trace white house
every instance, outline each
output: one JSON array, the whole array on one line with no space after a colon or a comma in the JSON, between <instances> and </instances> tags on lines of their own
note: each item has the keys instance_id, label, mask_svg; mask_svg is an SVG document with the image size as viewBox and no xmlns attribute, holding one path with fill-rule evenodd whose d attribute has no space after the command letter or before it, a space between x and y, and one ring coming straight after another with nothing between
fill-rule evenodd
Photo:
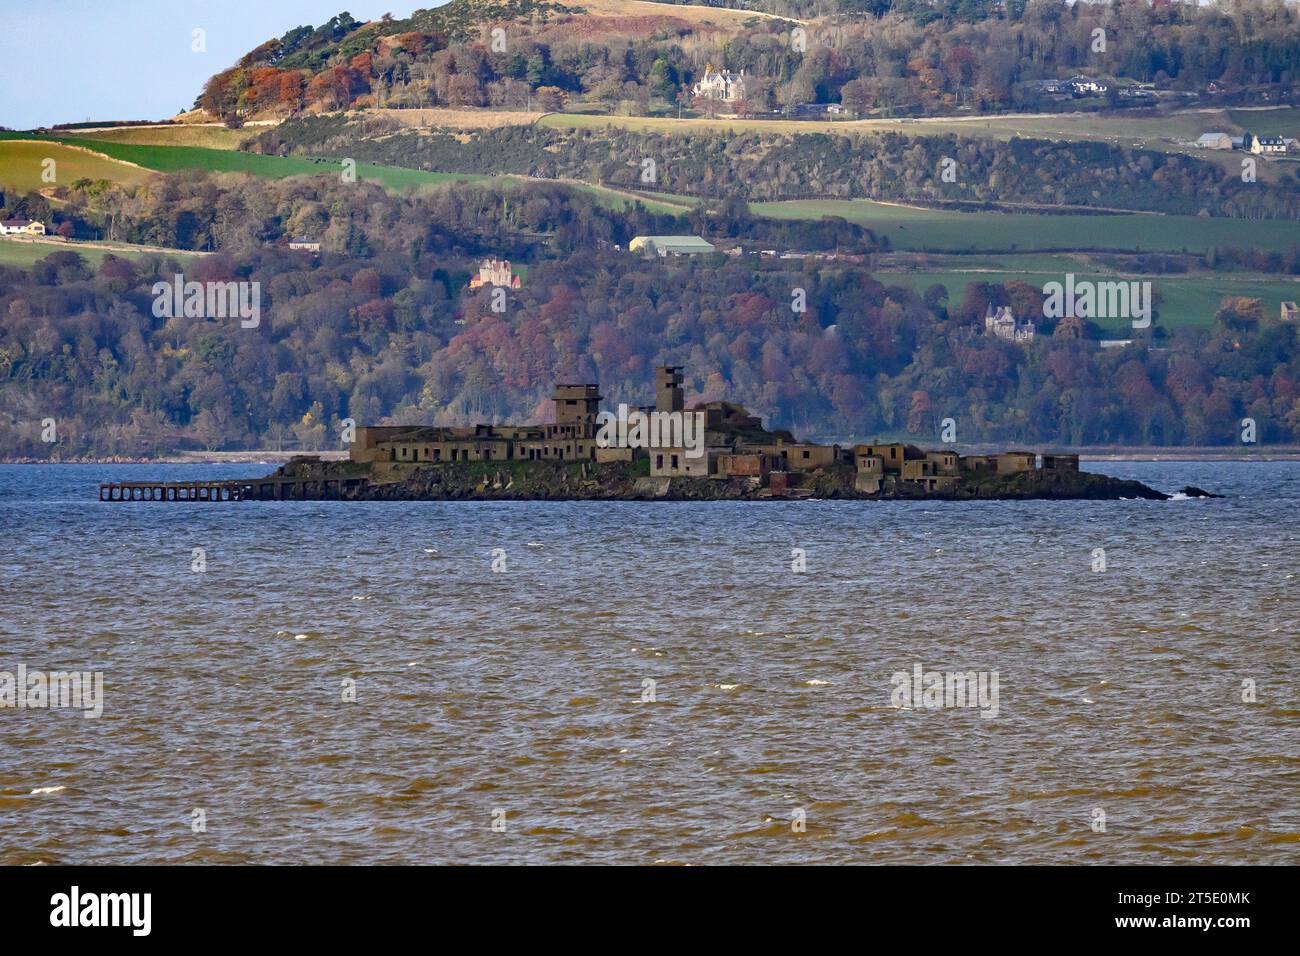
<instances>
[{"instance_id":1,"label":"white house","mask_svg":"<svg viewBox=\"0 0 1300 956\"><path fill-rule=\"evenodd\" d=\"M1105 93L1108 88L1107 84L1086 76L1078 75L1071 78L1068 82L1075 95L1092 95Z\"/></svg>"},{"instance_id":2,"label":"white house","mask_svg":"<svg viewBox=\"0 0 1300 956\"><path fill-rule=\"evenodd\" d=\"M723 71L714 71L711 63L706 65L704 76L693 88L693 92L696 96L728 102L743 100L745 96L745 77L743 69L739 74Z\"/></svg>"},{"instance_id":3,"label":"white house","mask_svg":"<svg viewBox=\"0 0 1300 956\"><path fill-rule=\"evenodd\" d=\"M42 236L47 233L43 223L23 218L16 218L0 222L0 235L15 235Z\"/></svg>"},{"instance_id":4,"label":"white house","mask_svg":"<svg viewBox=\"0 0 1300 956\"><path fill-rule=\"evenodd\" d=\"M1252 136L1250 151L1255 154L1286 154L1287 148L1285 140L1279 136Z\"/></svg>"}]
</instances>

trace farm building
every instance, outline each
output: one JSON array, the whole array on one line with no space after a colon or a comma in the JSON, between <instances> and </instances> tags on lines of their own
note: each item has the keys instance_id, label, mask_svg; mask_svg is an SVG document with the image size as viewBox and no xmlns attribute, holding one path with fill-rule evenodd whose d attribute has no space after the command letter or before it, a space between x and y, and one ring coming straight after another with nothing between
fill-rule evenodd
<instances>
[{"instance_id":1,"label":"farm building","mask_svg":"<svg viewBox=\"0 0 1300 956\"><path fill-rule=\"evenodd\" d=\"M661 257L669 255L701 255L716 252L716 246L699 237L686 235L684 236L636 236L629 243L629 251L651 250Z\"/></svg>"},{"instance_id":2,"label":"farm building","mask_svg":"<svg viewBox=\"0 0 1300 956\"><path fill-rule=\"evenodd\" d=\"M1232 139L1229 134L1222 132L1205 132L1196 140L1196 145L1201 148L1225 150L1231 150L1233 147Z\"/></svg>"}]
</instances>

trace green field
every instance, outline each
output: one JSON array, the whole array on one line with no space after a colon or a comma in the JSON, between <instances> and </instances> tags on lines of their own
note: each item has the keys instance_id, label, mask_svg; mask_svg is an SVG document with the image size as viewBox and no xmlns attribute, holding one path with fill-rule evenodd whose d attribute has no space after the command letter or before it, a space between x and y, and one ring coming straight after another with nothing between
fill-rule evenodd
<instances>
[{"instance_id":1,"label":"green field","mask_svg":"<svg viewBox=\"0 0 1300 956\"><path fill-rule=\"evenodd\" d=\"M1239 130L1261 135L1277 135L1291 137L1300 137L1300 108L1288 107L1266 110L1242 109L1228 111L1231 119Z\"/></svg>"},{"instance_id":2,"label":"green field","mask_svg":"<svg viewBox=\"0 0 1300 956\"><path fill-rule=\"evenodd\" d=\"M1288 250L1300 246L1300 224L1286 220L1252 220L1132 214L1128 215L1086 216L1032 213L964 212L902 206L865 200L803 200L798 201L750 204L754 213L780 219L815 219L825 216L837 216L872 229L889 240L894 249L979 252L1035 251L1061 249L1107 249L1119 251L1205 252L1216 245Z\"/></svg>"},{"instance_id":3,"label":"green field","mask_svg":"<svg viewBox=\"0 0 1300 956\"><path fill-rule=\"evenodd\" d=\"M334 159L266 156L227 149L134 143L73 138L42 137L50 142L21 143L13 141L30 135L0 132L0 183L26 190L51 185L39 183L40 158L54 154L59 160L59 183L69 183L83 177L121 182L141 181L151 171L170 173L191 170L224 173L244 173L272 179L298 175L341 174L341 162ZM454 182L529 182L528 177L436 172L358 162L357 177L395 191ZM568 185L594 196L605 205L620 209L637 200L597 185L573 183ZM681 212L679 206L646 198L641 200L651 211L663 213ZM94 156L74 147L97 151L103 156ZM65 155L70 165L62 165Z\"/></svg>"},{"instance_id":4,"label":"green field","mask_svg":"<svg viewBox=\"0 0 1300 956\"><path fill-rule=\"evenodd\" d=\"M1261 299L1266 315L1277 318L1281 302L1300 299L1300 282L1270 276L1194 274L1187 276L1146 276L1101 272L1094 266L1064 257L1056 261L1035 262L1029 257L1003 257L1001 263L984 261L964 267L936 269L932 271L875 271L874 278L886 285L899 285L921 294L932 285L942 285L948 290L950 306L959 303L968 284L974 282L1003 283L1018 279L1040 288L1049 281L1064 282L1065 272L1073 272L1077 280L1092 276L1103 281L1151 281L1153 292L1161 296L1156 325L1168 328L1210 325L1221 299L1227 296L1244 296ZM1095 323L1114 337L1126 337L1131 328L1126 320L1103 320ZM989 269L990 265L1002 265L1002 269Z\"/></svg>"},{"instance_id":5,"label":"green field","mask_svg":"<svg viewBox=\"0 0 1300 956\"><path fill-rule=\"evenodd\" d=\"M97 266L110 253L120 258L139 259L147 255L161 255L161 253L98 247L75 242L64 245L45 243L31 243L7 239L0 239L0 265L23 268L28 268L35 262L57 252L73 251L79 254L93 266ZM167 253L167 257L183 262L195 258L194 254L179 252Z\"/></svg>"},{"instance_id":6,"label":"green field","mask_svg":"<svg viewBox=\"0 0 1300 956\"><path fill-rule=\"evenodd\" d=\"M18 134L0 134L0 181L6 181L5 174L11 168L26 170L32 156L53 149L99 163L94 169L99 175L85 174L92 178L105 178L118 182L142 178L146 171L173 172L197 169L212 172L246 173L271 178L281 178L296 175L340 174L342 167L338 160L266 156L232 150L201 147L140 144L73 138L50 138L50 144L12 142ZM451 181L489 181L493 176L440 173L362 163L357 163L358 178L379 183L391 189L440 184ZM78 146L122 162L114 163L65 147ZM75 173L65 174L60 166L59 182L66 183L82 177ZM120 163L132 163L144 170L123 167ZM34 167L39 182L40 163L38 158Z\"/></svg>"},{"instance_id":7,"label":"green field","mask_svg":"<svg viewBox=\"0 0 1300 956\"><path fill-rule=\"evenodd\" d=\"M596 185L576 181L564 180L565 184L577 190L591 195L605 207L621 210L639 201L649 212L674 215L688 211L696 200L664 194L661 198L651 198L652 194L644 194L631 190L619 191ZM527 177L513 176L508 178L521 182L536 181Z\"/></svg>"},{"instance_id":8,"label":"green field","mask_svg":"<svg viewBox=\"0 0 1300 956\"><path fill-rule=\"evenodd\" d=\"M174 172L196 169L212 172L246 173L269 178L281 178L298 175L342 174L341 161L298 157L276 157L230 150L199 147L167 146L81 140L67 140L85 147L98 150L109 156L160 172ZM451 181L489 181L491 176L440 173L359 163L356 170L359 179L376 182L390 189L401 189L414 186L442 184Z\"/></svg>"}]
</instances>

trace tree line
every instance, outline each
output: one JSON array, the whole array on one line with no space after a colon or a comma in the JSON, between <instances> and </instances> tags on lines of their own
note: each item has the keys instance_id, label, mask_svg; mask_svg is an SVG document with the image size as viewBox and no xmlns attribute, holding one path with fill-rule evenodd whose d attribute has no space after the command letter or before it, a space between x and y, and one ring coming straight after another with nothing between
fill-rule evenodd
<instances>
[{"instance_id":1,"label":"tree line","mask_svg":"<svg viewBox=\"0 0 1300 956\"><path fill-rule=\"evenodd\" d=\"M1095 142L1060 142L1017 138L1006 142L946 135L910 136L894 133L795 134L724 130L702 136L643 132L611 126L595 129L555 129L531 125L463 131L405 132L390 119L334 115L293 119L260 134L246 148L273 155L329 155L426 170L471 173L514 173L547 179L570 178L634 189L645 185L645 160L654 161L653 188L706 198L733 196L756 202L806 198L876 198L930 205L952 202L1117 208L1189 215L1292 219L1300 217L1300 191L1293 176L1278 183L1244 182L1213 164L1191 156ZM951 183L944 176L945 161L951 161Z\"/></svg>"},{"instance_id":2,"label":"tree line","mask_svg":"<svg viewBox=\"0 0 1300 956\"><path fill-rule=\"evenodd\" d=\"M183 264L153 255L134 262L110 255L93 267L74 250L57 251L28 269L0 267L0 454L7 456L144 455L182 448L337 448L340 422L430 424L543 420L555 381L598 381L609 402L646 403L656 364L685 365L688 399L737 401L778 427L825 440L900 435L931 442L943 417L958 420L962 441L1039 444L1226 444L1236 441L1241 417L1255 418L1262 441L1300 441L1300 371L1295 326L1274 321L1252 299L1224 302L1208 327L1179 328L1126 349L1101 350L1076 328L1041 325L1038 339L1023 347L981 334L989 305L1010 304L1022 315L1041 314L1041 291L1020 283L969 285L958 302L937 286L920 294L884 282L853 261L661 258L626 252L626 236L687 224L640 210L613 211L578 193L546 185L509 188L457 185L400 197L363 183L344 185L335 176L274 181L197 176L167 177L168 198L153 199L157 187L125 187L120 210L143 235L169 230L176 206L222 237L222 252ZM251 330L232 320L154 316L152 287L181 273L189 280L259 282L263 321ZM481 256L522 253L523 287L507 293L504 311L496 311L491 290L466 288ZM693 225L744 234L747 214L735 205ZM320 256L291 251L275 240L288 232L311 231L325 243ZM59 424L60 444L42 443L39 423L52 416Z\"/></svg>"}]
</instances>

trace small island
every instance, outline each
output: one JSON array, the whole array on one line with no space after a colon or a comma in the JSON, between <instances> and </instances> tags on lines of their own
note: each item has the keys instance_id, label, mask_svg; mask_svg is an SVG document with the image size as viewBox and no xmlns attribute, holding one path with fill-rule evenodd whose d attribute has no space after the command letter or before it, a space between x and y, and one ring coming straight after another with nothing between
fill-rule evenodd
<instances>
[{"instance_id":1,"label":"small island","mask_svg":"<svg viewBox=\"0 0 1300 956\"><path fill-rule=\"evenodd\" d=\"M940 500L1089 499L1167 499L1171 497L1142 483L1079 471L1079 455L1016 451L964 456L951 449L927 450L900 441L846 446L799 441L788 430L771 431L739 405L717 400L684 408L681 367L663 366L656 369L654 406L601 411L597 384L558 384L554 390L554 421L539 425L481 424L467 427L357 426L345 461L325 461L316 456L297 456L265 478L194 482L119 482L99 486L103 501L352 500L641 500L936 499Z\"/></svg>"}]
</instances>

